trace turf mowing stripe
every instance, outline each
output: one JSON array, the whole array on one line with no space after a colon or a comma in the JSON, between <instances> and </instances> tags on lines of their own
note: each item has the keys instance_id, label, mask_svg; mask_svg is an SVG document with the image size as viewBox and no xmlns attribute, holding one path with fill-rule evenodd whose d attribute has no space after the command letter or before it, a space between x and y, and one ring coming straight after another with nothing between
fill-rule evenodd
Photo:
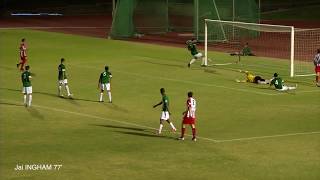
<instances>
[{"instance_id":1,"label":"turf mowing stripe","mask_svg":"<svg viewBox=\"0 0 320 180\"><path fill-rule=\"evenodd\" d=\"M117 72L125 74L137 76L137 77L148 78L171 81L183 83L196 85L214 87L221 88L231 90L242 92L251 93L261 95L265 95L272 96L283 95L287 93L268 93L253 91L248 90L244 89L235 88L219 85L210 84L204 83L200 83L192 81L183 80L177 79L168 78L158 77L150 75L143 75L135 73L127 72L118 70L114 70L112 71ZM73 65L79 67L86 68L99 69L101 68L91 67L93 66L89 66Z\"/></svg>"},{"instance_id":2,"label":"turf mowing stripe","mask_svg":"<svg viewBox=\"0 0 320 180\"><path fill-rule=\"evenodd\" d=\"M320 131L315 131L313 132L308 132L294 133L282 134L265 136L261 136L242 138L236 138L232 139L218 140L210 138L197 136L198 139L201 139L209 141L216 143L232 142L239 141L246 141L253 140L268 139L282 137L296 136L301 135L305 135L320 134ZM80 116L82 116L96 119L105 120L112 122L134 126L153 130L158 130L155 128L151 127L134 123L112 119L110 118L106 118L93 115L82 113L70 111L65 110L56 108L43 106L39 105L33 105L33 107L36 107L48 110L62 112ZM20 102L14 101L10 101L14 103L18 103ZM192 137L192 135L185 134L187 135L185 136ZM8 102L10 100L0 99ZM176 134L180 134L180 132L173 132Z\"/></svg>"}]
</instances>

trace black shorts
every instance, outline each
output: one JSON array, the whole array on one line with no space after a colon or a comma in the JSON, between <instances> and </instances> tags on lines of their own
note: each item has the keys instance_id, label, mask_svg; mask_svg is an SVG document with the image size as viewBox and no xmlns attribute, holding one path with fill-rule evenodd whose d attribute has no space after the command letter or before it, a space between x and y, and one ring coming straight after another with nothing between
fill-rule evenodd
<instances>
[{"instance_id":1,"label":"black shorts","mask_svg":"<svg viewBox=\"0 0 320 180\"><path fill-rule=\"evenodd\" d=\"M265 81L265 79L263 79L259 76L255 76L253 83L258 83L258 81Z\"/></svg>"}]
</instances>

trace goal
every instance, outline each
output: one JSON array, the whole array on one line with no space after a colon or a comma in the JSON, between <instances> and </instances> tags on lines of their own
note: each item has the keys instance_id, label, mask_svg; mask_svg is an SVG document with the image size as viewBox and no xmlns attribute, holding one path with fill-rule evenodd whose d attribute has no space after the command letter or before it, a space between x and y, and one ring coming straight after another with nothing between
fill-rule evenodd
<instances>
[{"instance_id":1,"label":"goal","mask_svg":"<svg viewBox=\"0 0 320 180\"><path fill-rule=\"evenodd\" d=\"M269 66L276 71L278 69L286 69L285 73L288 72L291 77L296 76L308 76L314 74L312 60L317 48L320 48L320 29L300 29L289 26L252 23L205 19L205 29L204 33L206 66L208 63L208 49L212 50L224 52L235 55L239 60L244 57L242 51L243 48L247 43L253 53L251 54L258 58L250 58L250 60L258 59L262 61L250 62L256 65L256 63L267 68Z\"/></svg>"}]
</instances>

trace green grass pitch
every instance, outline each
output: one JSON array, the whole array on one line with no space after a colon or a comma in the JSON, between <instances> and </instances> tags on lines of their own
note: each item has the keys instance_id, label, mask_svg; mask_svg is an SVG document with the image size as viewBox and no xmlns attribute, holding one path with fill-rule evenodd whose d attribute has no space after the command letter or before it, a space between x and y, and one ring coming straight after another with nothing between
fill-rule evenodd
<instances>
[{"instance_id":1,"label":"green grass pitch","mask_svg":"<svg viewBox=\"0 0 320 180\"><path fill-rule=\"evenodd\" d=\"M229 179L234 180L257 179L304 179L313 180L320 179L320 147L319 88L314 87L313 78L289 78L287 61L254 57L242 58L241 63L228 66L216 66L201 68L199 63L193 64L190 70L186 66L190 56L186 49L129 42L109 40L56 33L22 30L0 30L0 37L0 120L0 179L109 179L116 180L125 179L136 180L163 179ZM162 100L159 91L161 87L165 88L170 99L171 120L180 130L181 114L185 109L186 93L192 90L198 103L197 114L198 142L192 142L190 136L184 141L174 140L180 135L171 132L167 123L164 128L166 131L160 136L155 134L155 129L159 127L160 107L153 110L152 106ZM30 109L22 106L20 73L15 67L18 60L18 45L22 37L27 38L30 69L35 75L32 80L33 92L33 105ZM298 83L299 87L296 91L288 93L280 93L263 85L235 83L234 78L243 79L244 75L232 69L243 69L252 71L266 77L271 77L275 71L282 75L289 85ZM97 103L99 92L97 88L98 76L108 64L113 75L112 84L113 103ZM57 68L61 57L65 58L70 88L75 100L57 98ZM44 164L62 164L60 170L13 170L18 165ZM222 53L210 52L210 57L216 62L230 62L230 56ZM190 135L191 129L186 131Z\"/></svg>"}]
</instances>

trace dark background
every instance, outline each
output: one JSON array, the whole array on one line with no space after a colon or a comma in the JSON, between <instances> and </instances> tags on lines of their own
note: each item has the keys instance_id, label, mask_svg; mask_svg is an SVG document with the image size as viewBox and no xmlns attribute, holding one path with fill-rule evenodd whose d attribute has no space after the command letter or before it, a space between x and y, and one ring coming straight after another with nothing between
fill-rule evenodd
<instances>
[{"instance_id":1,"label":"dark background","mask_svg":"<svg viewBox=\"0 0 320 180\"><path fill-rule=\"evenodd\" d=\"M10 13L26 12L29 13L60 13L66 15L112 15L112 0L0 0L0 11L2 16L10 15ZM308 6L316 5L320 5L320 0L260 0L261 4L261 13L275 10L288 9L298 7L302 8ZM183 2L183 0L180 1ZM256 1L259 2L259 0Z\"/></svg>"}]
</instances>

